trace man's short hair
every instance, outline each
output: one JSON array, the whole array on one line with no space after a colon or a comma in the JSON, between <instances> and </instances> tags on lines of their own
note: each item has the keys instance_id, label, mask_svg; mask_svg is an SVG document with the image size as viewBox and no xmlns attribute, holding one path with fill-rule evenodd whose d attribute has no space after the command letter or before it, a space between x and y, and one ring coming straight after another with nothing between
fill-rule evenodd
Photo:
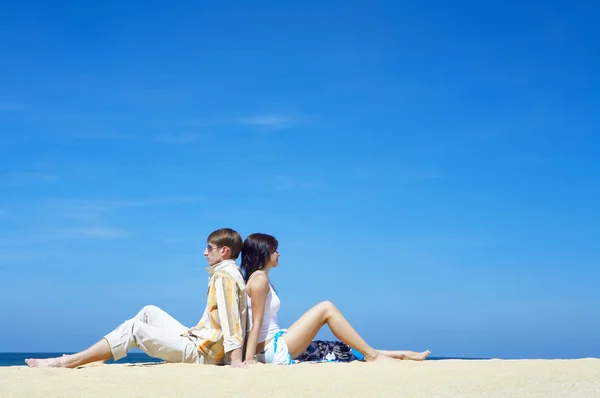
<instances>
[{"instance_id":1,"label":"man's short hair","mask_svg":"<svg viewBox=\"0 0 600 398\"><path fill-rule=\"evenodd\" d=\"M221 228L211 233L207 238L207 242L215 245L219 247L227 246L230 250L230 258L234 260L238 258L243 246L243 241L239 233L233 229L227 228Z\"/></svg>"}]
</instances>

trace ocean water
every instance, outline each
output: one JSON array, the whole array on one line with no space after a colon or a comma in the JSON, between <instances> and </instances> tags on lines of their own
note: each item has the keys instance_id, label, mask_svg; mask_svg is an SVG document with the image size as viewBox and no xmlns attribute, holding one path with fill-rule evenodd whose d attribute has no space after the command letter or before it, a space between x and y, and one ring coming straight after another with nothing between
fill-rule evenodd
<instances>
[{"instance_id":1,"label":"ocean water","mask_svg":"<svg viewBox=\"0 0 600 398\"><path fill-rule=\"evenodd\" d=\"M28 358L50 358L60 356L66 353L0 353L0 366L26 366L25 359ZM149 362L154 363L163 362L159 359L150 357L143 353L130 353L124 358L116 362L120 364L131 363L147 363ZM111 360L106 363L116 363Z\"/></svg>"},{"instance_id":2,"label":"ocean water","mask_svg":"<svg viewBox=\"0 0 600 398\"><path fill-rule=\"evenodd\" d=\"M63 355L65 353L0 353L0 366L26 366L25 359L28 358L49 358ZM132 363L130 364L141 363L158 363L163 361L159 359L150 357L143 353L130 353L124 358L116 362L116 363L121 364ZM460 359L467 359L472 360L481 359L483 358L469 358L447 357L429 357L428 360ZM115 362L111 360L106 363L115 363Z\"/></svg>"}]
</instances>

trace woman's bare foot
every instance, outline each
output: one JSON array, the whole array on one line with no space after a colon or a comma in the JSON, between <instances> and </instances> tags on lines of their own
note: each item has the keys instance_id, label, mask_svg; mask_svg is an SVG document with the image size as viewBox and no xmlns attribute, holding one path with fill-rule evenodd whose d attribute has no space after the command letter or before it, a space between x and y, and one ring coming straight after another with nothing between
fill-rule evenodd
<instances>
[{"instance_id":1,"label":"woman's bare foot","mask_svg":"<svg viewBox=\"0 0 600 398\"><path fill-rule=\"evenodd\" d=\"M374 350L364 358L368 362L384 361L388 361L393 359L389 357L377 351L378 350Z\"/></svg>"},{"instance_id":2,"label":"woman's bare foot","mask_svg":"<svg viewBox=\"0 0 600 398\"><path fill-rule=\"evenodd\" d=\"M405 358L408 359L418 361L422 361L426 359L430 354L431 352L428 350L425 351L417 353L412 353L409 358Z\"/></svg>"},{"instance_id":3,"label":"woman's bare foot","mask_svg":"<svg viewBox=\"0 0 600 398\"><path fill-rule=\"evenodd\" d=\"M423 361L432 353L428 350L422 352L418 352L403 350L396 350L392 351L388 350L382 350L377 350L380 355L384 355L391 358L398 360L406 360Z\"/></svg>"}]
</instances>

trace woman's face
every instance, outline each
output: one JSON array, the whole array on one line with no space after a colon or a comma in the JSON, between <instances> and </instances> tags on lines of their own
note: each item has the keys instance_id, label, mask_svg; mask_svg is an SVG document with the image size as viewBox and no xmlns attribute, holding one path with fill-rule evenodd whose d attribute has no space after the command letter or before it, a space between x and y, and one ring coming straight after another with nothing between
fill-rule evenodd
<instances>
[{"instance_id":1,"label":"woman's face","mask_svg":"<svg viewBox=\"0 0 600 398\"><path fill-rule=\"evenodd\" d=\"M278 266L278 260L280 255L278 251L276 250L272 253L271 253L268 265L269 267L274 268Z\"/></svg>"}]
</instances>

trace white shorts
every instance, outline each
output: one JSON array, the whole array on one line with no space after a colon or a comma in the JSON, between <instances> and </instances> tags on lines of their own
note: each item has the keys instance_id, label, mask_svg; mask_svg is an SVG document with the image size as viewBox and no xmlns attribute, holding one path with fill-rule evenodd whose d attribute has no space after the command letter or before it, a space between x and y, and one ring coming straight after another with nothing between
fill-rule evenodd
<instances>
[{"instance_id":1,"label":"white shorts","mask_svg":"<svg viewBox=\"0 0 600 398\"><path fill-rule=\"evenodd\" d=\"M270 343L265 346L264 350L259 353L256 358L258 362L280 365L288 365L296 363L290 356L287 345L282 336L287 333L287 330L283 329L276 333Z\"/></svg>"}]
</instances>

